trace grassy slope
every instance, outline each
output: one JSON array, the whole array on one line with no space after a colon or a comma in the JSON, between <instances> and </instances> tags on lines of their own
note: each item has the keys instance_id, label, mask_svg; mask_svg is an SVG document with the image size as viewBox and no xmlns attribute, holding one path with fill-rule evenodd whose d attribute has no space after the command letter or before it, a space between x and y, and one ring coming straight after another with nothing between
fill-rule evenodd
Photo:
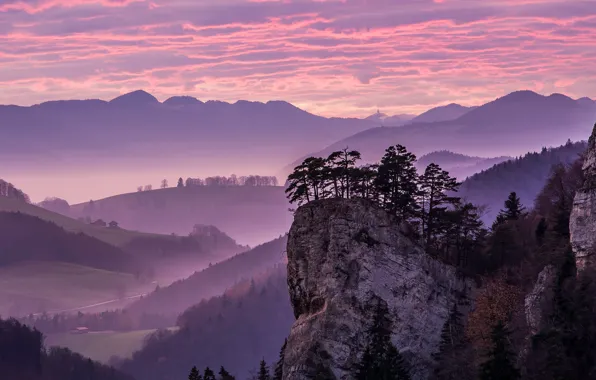
<instances>
[{"instance_id":1,"label":"grassy slope","mask_svg":"<svg viewBox=\"0 0 596 380\"><path fill-rule=\"evenodd\" d=\"M242 244L256 245L274 238L287 232L292 222L292 214L288 211L289 205L285 196L283 187L247 187L243 186L215 187L203 187L157 189L150 191L124 194L94 201L94 209L90 217L118 221L124 228L168 234L174 233L187 235L195 224L213 225L228 234ZM88 203L71 205L71 215L75 217L86 216L89 212L84 210Z\"/></svg>"},{"instance_id":2,"label":"grassy slope","mask_svg":"<svg viewBox=\"0 0 596 380\"><path fill-rule=\"evenodd\" d=\"M146 236L158 236L167 239L175 239L175 237L164 235L148 234L140 232L121 229L111 229L103 227L86 224L76 220L31 204L29 204L5 197L0 197L0 211L19 212L37 217L44 220L52 222L70 232L80 232L116 246L122 246L130 242L136 238Z\"/></svg>"},{"instance_id":3,"label":"grassy slope","mask_svg":"<svg viewBox=\"0 0 596 380\"><path fill-rule=\"evenodd\" d=\"M146 337L156 330L140 330L128 332L96 332L78 335L69 333L51 334L46 335L45 346L55 346L66 347L89 358L105 363L107 363L113 355L125 358L131 357L134 352L142 348L143 343Z\"/></svg>"},{"instance_id":4,"label":"grassy slope","mask_svg":"<svg viewBox=\"0 0 596 380\"><path fill-rule=\"evenodd\" d=\"M72 264L56 262L43 262L29 261L0 268L0 315L47 311L56 311L75 308L116 299L121 295L134 295L148 291L155 286L135 280L133 275L113 272Z\"/></svg>"}]
</instances>

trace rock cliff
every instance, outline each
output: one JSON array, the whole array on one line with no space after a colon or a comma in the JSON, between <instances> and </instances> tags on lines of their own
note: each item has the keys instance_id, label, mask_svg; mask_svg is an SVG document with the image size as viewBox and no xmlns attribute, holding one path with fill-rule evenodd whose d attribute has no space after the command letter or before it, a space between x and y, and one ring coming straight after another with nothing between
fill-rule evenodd
<instances>
[{"instance_id":1,"label":"rock cliff","mask_svg":"<svg viewBox=\"0 0 596 380\"><path fill-rule=\"evenodd\" d=\"M571 243L575 254L577 267L580 271L587 266L592 266L596 265L593 257L596 240L596 124L589 139L588 146L585 156L583 165L584 183L581 189L576 193L570 220Z\"/></svg>"},{"instance_id":2,"label":"rock cliff","mask_svg":"<svg viewBox=\"0 0 596 380\"><path fill-rule=\"evenodd\" d=\"M373 303L377 300L386 303L393 320L392 341L410 364L412 379L426 379L432 364L432 353L437 351L441 330L454 303L469 304L467 297L473 286L472 282L458 277L454 268L433 259L406 237L388 213L365 200L329 199L310 203L297 209L289 235L287 248L288 262L288 285L296 320L289 335L283 369L285 380L312 379L315 372L325 369L327 373L319 379L350 379L367 342L366 332L372 319Z\"/></svg>"}]
</instances>

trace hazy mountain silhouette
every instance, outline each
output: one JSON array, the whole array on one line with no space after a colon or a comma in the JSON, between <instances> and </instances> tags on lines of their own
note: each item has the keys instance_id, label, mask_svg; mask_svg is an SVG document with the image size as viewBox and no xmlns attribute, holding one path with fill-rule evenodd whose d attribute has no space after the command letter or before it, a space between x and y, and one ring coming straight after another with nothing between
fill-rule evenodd
<instances>
[{"instance_id":1,"label":"hazy mountain silhouette","mask_svg":"<svg viewBox=\"0 0 596 380\"><path fill-rule=\"evenodd\" d=\"M179 162L202 161L209 158L210 168L217 167L217 162L234 163L240 168L269 166L275 169L272 163L281 160L289 161L310 151L320 149L342 138L375 126L374 122L359 119L327 118L311 114L283 101L255 102L239 101L232 104L219 101L202 102L190 97L173 97L162 103L146 91L138 90L118 97L108 102L101 100L71 100L47 102L29 107L13 106L0 106L0 131L3 137L0 141L0 157L15 159L22 165L26 161L34 162L38 157L63 157L62 163L44 159L44 164L52 171L52 161L61 167L70 166L84 167L87 162L98 162L103 159L118 160L121 167L126 167L127 159L147 162L173 165ZM184 170L189 174L190 163ZM76 154L77 160L71 160Z\"/></svg>"},{"instance_id":2,"label":"hazy mountain silhouette","mask_svg":"<svg viewBox=\"0 0 596 380\"><path fill-rule=\"evenodd\" d=\"M310 154L317 156L326 156L332 152L347 147L360 151L366 161L377 161L389 145L399 143L419 156L438 150L449 150L472 156L499 156L506 155L515 156L540 149L545 146L557 146L568 139L579 140L590 134L596 115L596 103L584 100L577 101L560 94L545 96L529 91L519 91L507 95L469 111L455 120L427 123L413 123L397 128L378 127L361 132L337 142L322 150ZM286 167L293 167L303 159L299 158Z\"/></svg>"},{"instance_id":3,"label":"hazy mountain silhouette","mask_svg":"<svg viewBox=\"0 0 596 380\"><path fill-rule=\"evenodd\" d=\"M452 103L447 105L433 108L423 113L416 117L411 120L412 123L423 122L436 122L454 120L462 116L477 107L466 107L458 104Z\"/></svg>"},{"instance_id":4,"label":"hazy mountain silhouette","mask_svg":"<svg viewBox=\"0 0 596 380\"><path fill-rule=\"evenodd\" d=\"M385 126L398 126L403 125L407 123L411 120L416 117L416 115L408 114L402 114L390 116L384 113L378 112L365 118L365 120L369 120Z\"/></svg>"},{"instance_id":5,"label":"hazy mountain silhouette","mask_svg":"<svg viewBox=\"0 0 596 380\"><path fill-rule=\"evenodd\" d=\"M473 156L469 156L444 150L442 151L435 151L418 158L416 166L420 173L431 163L437 164L461 181L476 173L480 172L504 161L511 159L509 156L504 156L489 158Z\"/></svg>"}]
</instances>

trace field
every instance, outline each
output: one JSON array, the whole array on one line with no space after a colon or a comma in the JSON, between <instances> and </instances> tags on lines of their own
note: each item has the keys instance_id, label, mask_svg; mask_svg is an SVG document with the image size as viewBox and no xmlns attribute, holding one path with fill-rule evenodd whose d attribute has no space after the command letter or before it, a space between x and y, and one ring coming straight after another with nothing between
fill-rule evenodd
<instances>
[{"instance_id":1,"label":"field","mask_svg":"<svg viewBox=\"0 0 596 380\"><path fill-rule=\"evenodd\" d=\"M34 205L25 203L8 197L0 197L0 211L13 212L19 212L37 217L44 220L52 222L70 232L81 232L113 245L121 247L138 237L149 236L156 236L168 239L176 239L174 237L167 235L150 234L118 228L113 229L87 224L60 214L45 209Z\"/></svg>"},{"instance_id":2,"label":"field","mask_svg":"<svg viewBox=\"0 0 596 380\"><path fill-rule=\"evenodd\" d=\"M68 263L31 261L16 264L0 268L0 315L20 315L39 312L77 311L72 309L79 309L90 312L120 307L124 303L132 301L134 299L124 300L119 299L139 295L152 290L156 285L137 281L133 275L113 272Z\"/></svg>"},{"instance_id":3,"label":"field","mask_svg":"<svg viewBox=\"0 0 596 380\"><path fill-rule=\"evenodd\" d=\"M118 356L122 358L129 358L133 353L141 348L146 337L156 330L139 330L128 332L92 332L85 334L73 334L69 333L51 334L47 335L45 341L46 347L55 346L67 347L73 351L100 362L107 363L112 356Z\"/></svg>"}]
</instances>

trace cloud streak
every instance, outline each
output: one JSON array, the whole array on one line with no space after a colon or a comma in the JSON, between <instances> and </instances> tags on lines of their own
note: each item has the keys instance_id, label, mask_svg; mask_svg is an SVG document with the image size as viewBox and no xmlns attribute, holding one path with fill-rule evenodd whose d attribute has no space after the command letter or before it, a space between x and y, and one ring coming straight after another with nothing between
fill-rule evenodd
<instances>
[{"instance_id":1,"label":"cloud streak","mask_svg":"<svg viewBox=\"0 0 596 380\"><path fill-rule=\"evenodd\" d=\"M162 100L173 95L191 95L199 98L232 101L243 99L257 100L284 99L313 112L331 116L363 116L379 108L388 113L420 112L430 107L454 101L474 105L511 91L524 88L546 92L564 92L573 96L596 96L596 8L593 1L539 0L524 1L416 0L295 0L291 1L205 0L84 0L0 1L0 85L7 90L0 94L0 104L31 104L59 98L108 98L142 87Z\"/></svg>"}]
</instances>

